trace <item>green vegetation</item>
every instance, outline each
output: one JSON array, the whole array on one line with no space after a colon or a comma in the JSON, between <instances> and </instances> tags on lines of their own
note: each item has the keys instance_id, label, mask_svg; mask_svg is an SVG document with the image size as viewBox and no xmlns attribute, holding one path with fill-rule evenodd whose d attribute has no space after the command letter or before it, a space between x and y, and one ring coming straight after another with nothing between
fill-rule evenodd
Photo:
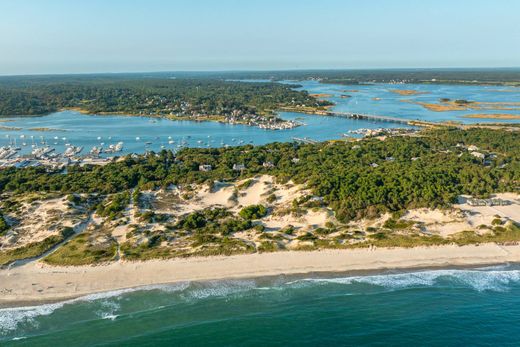
<instances>
[{"instance_id":1,"label":"green vegetation","mask_svg":"<svg viewBox=\"0 0 520 347\"><path fill-rule=\"evenodd\" d=\"M400 230L407 229L411 227L415 224L413 221L407 221L399 219L391 218L384 222L383 227L388 229L395 230Z\"/></svg>"},{"instance_id":2,"label":"green vegetation","mask_svg":"<svg viewBox=\"0 0 520 347\"><path fill-rule=\"evenodd\" d=\"M114 240L108 240L104 242L94 242L92 235L89 233L82 233L70 240L44 259L46 263L54 265L68 265L75 266L100 263L112 260L115 255L117 246Z\"/></svg>"},{"instance_id":3,"label":"green vegetation","mask_svg":"<svg viewBox=\"0 0 520 347\"><path fill-rule=\"evenodd\" d=\"M242 209L239 213L240 216L246 220L252 220L259 219L263 217L267 214L267 209L262 205L251 205Z\"/></svg>"},{"instance_id":4,"label":"green vegetation","mask_svg":"<svg viewBox=\"0 0 520 347\"><path fill-rule=\"evenodd\" d=\"M520 227L511 223L508 227L496 227L492 232L480 235L472 231L466 231L453 235L449 238L444 238L437 235L428 236L416 234L404 235L391 232L379 232L372 235L367 242L358 243L353 245L353 247L367 247L370 245L378 247L403 247L408 248L412 247L425 246L456 244L460 246L492 242L504 244L520 242Z\"/></svg>"},{"instance_id":5,"label":"green vegetation","mask_svg":"<svg viewBox=\"0 0 520 347\"><path fill-rule=\"evenodd\" d=\"M1 212L0 213L0 236L2 236L9 228L9 226Z\"/></svg>"},{"instance_id":6,"label":"green vegetation","mask_svg":"<svg viewBox=\"0 0 520 347\"><path fill-rule=\"evenodd\" d=\"M0 265L5 265L11 263L16 260L19 260L33 258L41 255L64 240L62 236L55 235L47 238L40 242L36 242L30 243L22 247L19 247L8 251L0 252Z\"/></svg>"},{"instance_id":7,"label":"green vegetation","mask_svg":"<svg viewBox=\"0 0 520 347\"><path fill-rule=\"evenodd\" d=\"M271 115L273 111L281 107L297 105L317 106L328 105L327 101L319 101L305 92L293 90L293 85L273 83L249 83L210 78L178 78L157 74L152 77L135 74L119 74L110 76L104 75L76 76L21 76L0 78L0 115L39 115L51 113L66 108L75 108L92 114L109 113L117 113L135 115L143 115L187 117L239 117L247 115Z\"/></svg>"},{"instance_id":8,"label":"green vegetation","mask_svg":"<svg viewBox=\"0 0 520 347\"><path fill-rule=\"evenodd\" d=\"M347 70L310 70L239 72L230 73L230 72L218 74L214 77L241 79L261 79L284 80L295 80L318 79L323 83L329 83L351 85L381 83L393 83L397 82L439 84L496 85L503 85L520 86L520 69L516 68L500 69L476 69L399 69Z\"/></svg>"},{"instance_id":9,"label":"green vegetation","mask_svg":"<svg viewBox=\"0 0 520 347\"><path fill-rule=\"evenodd\" d=\"M33 242L21 247L15 248L11 250L0 252L0 266L3 265L8 264L16 260L19 260L37 257L41 255L50 250L57 245L73 235L74 235L74 229L70 227L63 227L58 235L50 236L39 242Z\"/></svg>"},{"instance_id":10,"label":"green vegetation","mask_svg":"<svg viewBox=\"0 0 520 347\"><path fill-rule=\"evenodd\" d=\"M110 220L116 219L116 218L121 216L121 212L125 209L130 202L130 194L127 190L127 192L123 192L118 194L112 195L110 201L107 203L103 201L98 206L96 211L98 215L103 216L101 217L106 217Z\"/></svg>"},{"instance_id":11,"label":"green vegetation","mask_svg":"<svg viewBox=\"0 0 520 347\"><path fill-rule=\"evenodd\" d=\"M382 141L370 139L357 143L356 147L344 142L309 144L275 143L262 146L249 146L226 148L198 149L192 148L182 150L176 157L169 151L132 158L128 157L121 161L104 166L69 167L67 174L56 171L50 172L43 168L8 169L0 170L0 192L21 193L40 192L120 194L121 199L128 202L128 194L122 193L134 188L151 189L176 185L243 179L260 174L272 174L280 181L292 180L296 183L305 183L316 195L325 198L323 203L334 210L338 219L343 222L364 217L374 217L386 212L392 212L421 207L445 207L453 203L459 194L486 196L494 192L515 191L520 183L520 134L515 132L481 129L462 130L446 129L426 131L419 137L395 137ZM488 160L486 165L473 157L456 144L477 145L483 152L496 154L496 158ZM213 164L214 170L207 172L198 171L198 166L203 163ZM232 165L237 162L244 163L247 169L241 172L232 171ZM263 161L274 162L275 168L267 169L262 166ZM109 208L108 216L123 205L116 204L115 209ZM295 158L306 158L295 165L291 159ZM394 161L385 161L386 157L395 157ZM378 163L379 167L372 167L370 163ZM243 218L255 218L246 214Z\"/></svg>"},{"instance_id":12,"label":"green vegetation","mask_svg":"<svg viewBox=\"0 0 520 347\"><path fill-rule=\"evenodd\" d=\"M421 245L482 243L495 241L503 243L520 241L520 232L516 226L496 218L491 225L478 229L483 233L467 232L447 238L416 233L413 222L401 220L402 211L420 207L439 208L449 207L461 193L484 198L495 192L517 191L520 186L520 136L518 132L483 129L464 130L444 128L423 131L417 136L396 136L385 140L369 139L354 143L340 141L315 144L274 143L263 146L247 146L226 148L184 149L176 154L166 151L131 157L103 166L71 166L65 172L33 167L21 169L11 168L0 170L0 191L3 213L10 214L23 201L30 201L46 196L68 196L69 203L83 205L85 198L105 220L106 231L88 231L73 238L45 260L54 264L84 264L111 260L117 255L117 245L110 233L111 228L128 222L122 213L132 200L142 210L136 215L143 224L132 226L120 250L123 259L145 259L182 256L246 253L256 251L267 252L283 248L283 243L293 239L303 241L302 249L358 247L409 247ZM176 221L173 216L155 213L151 204L146 204L144 191L165 188L173 184L188 190L191 184L244 181L249 187L252 177L262 174L274 175L277 181L304 184L311 192L293 201L292 205L276 213L302 215L310 208L326 206L334 211L337 220L306 234L291 226L276 232L264 231L264 227L251 221L267 215L267 208L262 205L245 206L237 216L223 208L206 209L182 216ZM28 245L21 249L2 253L0 257L6 261L40 254L53 245L72 235L72 230L65 229L50 246L47 242ZM353 230L345 224L356 219L377 217L383 213L392 213L392 217L379 229ZM475 144L487 157L485 161L475 159L465 148ZM236 238L233 234L245 231L261 240L261 244ZM240 172L232 170L233 163L245 163L246 169ZM208 172L198 171L200 164L211 164L214 170ZM261 164L272 161L274 167L266 168ZM292 158L301 158L296 165ZM274 193L269 191L266 198Z\"/></svg>"}]
</instances>

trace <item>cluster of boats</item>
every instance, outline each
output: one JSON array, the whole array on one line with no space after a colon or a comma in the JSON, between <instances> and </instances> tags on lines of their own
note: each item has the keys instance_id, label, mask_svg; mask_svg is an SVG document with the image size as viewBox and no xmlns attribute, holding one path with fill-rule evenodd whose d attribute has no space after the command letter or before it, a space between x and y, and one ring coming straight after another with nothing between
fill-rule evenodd
<instances>
[{"instance_id":1,"label":"cluster of boats","mask_svg":"<svg viewBox=\"0 0 520 347\"><path fill-rule=\"evenodd\" d=\"M75 163L97 162L102 163L107 159L111 159L110 154L115 154L123 151L124 142L119 142L106 145L104 141L111 142L112 137L108 137L104 139L100 136L97 137L97 144L92 147L87 153L84 153L84 146L72 145L67 138L55 136L48 141L42 136L30 136L20 135L18 136L6 135L8 144L0 148L0 167L8 167L13 166L20 167L44 165L59 166ZM254 143L253 140L248 141L238 138L232 138L227 144L223 139L219 141L210 135L202 139L193 139L188 135L176 140L170 135L167 139L156 136L154 139L143 139L139 136L135 137L135 141L143 143L145 151L149 152L154 144L159 144L161 149L168 147L175 151L191 146L200 148L211 147L227 147Z\"/></svg>"},{"instance_id":2,"label":"cluster of boats","mask_svg":"<svg viewBox=\"0 0 520 347\"><path fill-rule=\"evenodd\" d=\"M65 158L72 158L82 154L84 147L82 146L76 146L68 143L66 137L61 138L54 137L54 144L59 145L61 140L66 149L61 153L57 152L55 147L50 146L42 135L38 141L31 135L31 144L28 144L24 135L20 135L21 142L19 146L16 137L7 136L8 142L7 146L0 147L0 160L13 160L21 157L24 158L31 158L41 160L57 160ZM89 155L92 157L99 157L101 153L112 154L122 152L124 143L119 141L118 143L108 145L108 147L103 147L104 143L99 146L95 146L90 150ZM24 147L30 147L30 155L27 150L23 150Z\"/></svg>"}]
</instances>

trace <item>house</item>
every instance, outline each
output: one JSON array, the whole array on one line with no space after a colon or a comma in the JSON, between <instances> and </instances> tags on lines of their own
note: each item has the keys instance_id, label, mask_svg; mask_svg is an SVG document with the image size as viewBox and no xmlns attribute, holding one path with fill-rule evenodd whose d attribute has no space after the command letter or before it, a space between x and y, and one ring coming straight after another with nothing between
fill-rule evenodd
<instances>
[{"instance_id":1,"label":"house","mask_svg":"<svg viewBox=\"0 0 520 347\"><path fill-rule=\"evenodd\" d=\"M269 162L263 162L263 164L262 164L264 168L274 168L275 166L272 162L268 161Z\"/></svg>"},{"instance_id":2,"label":"house","mask_svg":"<svg viewBox=\"0 0 520 347\"><path fill-rule=\"evenodd\" d=\"M245 165L243 164L234 164L233 166L233 170L236 171L242 171L246 169Z\"/></svg>"},{"instance_id":3,"label":"house","mask_svg":"<svg viewBox=\"0 0 520 347\"><path fill-rule=\"evenodd\" d=\"M475 152L471 152L470 154L475 157L479 159L484 160L485 158L485 154L479 152L473 151Z\"/></svg>"},{"instance_id":4,"label":"house","mask_svg":"<svg viewBox=\"0 0 520 347\"><path fill-rule=\"evenodd\" d=\"M379 166L377 163L374 163L370 164L371 167L376 168Z\"/></svg>"},{"instance_id":5,"label":"house","mask_svg":"<svg viewBox=\"0 0 520 347\"><path fill-rule=\"evenodd\" d=\"M468 151L472 152L474 151L478 151L479 149L478 147L474 145L471 145L467 147Z\"/></svg>"},{"instance_id":6,"label":"house","mask_svg":"<svg viewBox=\"0 0 520 347\"><path fill-rule=\"evenodd\" d=\"M497 198L485 199L481 199L471 198L467 200L467 201L470 206L506 206L510 204L510 202L509 201Z\"/></svg>"},{"instance_id":7,"label":"house","mask_svg":"<svg viewBox=\"0 0 520 347\"><path fill-rule=\"evenodd\" d=\"M199 171L207 172L212 170L212 165L204 164L203 165L199 165Z\"/></svg>"},{"instance_id":8,"label":"house","mask_svg":"<svg viewBox=\"0 0 520 347\"><path fill-rule=\"evenodd\" d=\"M294 158L293 157L292 162L295 164L299 163L300 159L298 158Z\"/></svg>"}]
</instances>

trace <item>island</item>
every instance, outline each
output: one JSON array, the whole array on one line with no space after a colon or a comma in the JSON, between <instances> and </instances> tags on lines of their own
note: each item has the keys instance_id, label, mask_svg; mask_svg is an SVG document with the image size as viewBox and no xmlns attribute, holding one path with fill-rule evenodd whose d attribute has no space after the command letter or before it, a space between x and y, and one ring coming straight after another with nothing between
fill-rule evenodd
<instances>
[{"instance_id":1,"label":"island","mask_svg":"<svg viewBox=\"0 0 520 347\"><path fill-rule=\"evenodd\" d=\"M82 113L102 115L112 114L136 116L159 117L173 119L203 121L216 121L234 124L241 124L273 130L293 128L302 124L298 122L284 120L277 116L277 111L286 107L294 109L317 110L323 109L333 104L310 95L306 92L293 90L297 85L263 82L245 82L222 79L193 77L176 78L163 74L151 77L138 74L116 74L118 75L54 76L21 76L0 78L0 116L29 116L44 115L62 110L74 110Z\"/></svg>"}]
</instances>

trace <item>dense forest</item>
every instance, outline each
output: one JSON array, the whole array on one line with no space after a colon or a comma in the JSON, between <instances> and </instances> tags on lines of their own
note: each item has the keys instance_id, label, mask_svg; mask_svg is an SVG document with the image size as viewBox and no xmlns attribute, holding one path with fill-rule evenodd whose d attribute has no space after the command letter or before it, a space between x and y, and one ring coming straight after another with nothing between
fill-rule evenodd
<instances>
[{"instance_id":1,"label":"dense forest","mask_svg":"<svg viewBox=\"0 0 520 347\"><path fill-rule=\"evenodd\" d=\"M279 107L300 105L313 106L328 105L327 101L320 101L310 96L306 92L292 90L296 86L276 83L249 83L206 78L177 78L165 76L147 76L127 74L110 75L50 76L0 77L0 115L43 115L66 108L77 108L90 113L123 113L136 115L191 116L204 115L221 116L268 115Z\"/></svg>"},{"instance_id":2,"label":"dense forest","mask_svg":"<svg viewBox=\"0 0 520 347\"><path fill-rule=\"evenodd\" d=\"M281 181L293 180L298 183L305 183L335 211L338 219L344 221L365 217L372 217L384 212L420 207L442 207L454 202L458 194L482 196L501 191L517 191L520 187L520 134L515 132L481 129L462 130L448 128L422 132L420 136L393 137L386 140L370 139L358 142L330 142L315 144L275 143L262 146L247 146L227 148L202 149L188 148L175 155L168 151L140 156L129 156L120 161L104 166L69 167L66 174L60 171L50 172L44 168L6 169L0 171L0 193L50 192L73 193L98 193L102 194L119 193L132 188L148 189L193 183L221 181L231 181L263 173L274 175ZM471 145L477 146L490 158L484 161L473 156L464 148ZM199 165L212 164L213 171L199 171ZM233 164L244 164L246 169L242 171L233 171ZM262 165L268 162L273 165Z\"/></svg>"}]
</instances>

